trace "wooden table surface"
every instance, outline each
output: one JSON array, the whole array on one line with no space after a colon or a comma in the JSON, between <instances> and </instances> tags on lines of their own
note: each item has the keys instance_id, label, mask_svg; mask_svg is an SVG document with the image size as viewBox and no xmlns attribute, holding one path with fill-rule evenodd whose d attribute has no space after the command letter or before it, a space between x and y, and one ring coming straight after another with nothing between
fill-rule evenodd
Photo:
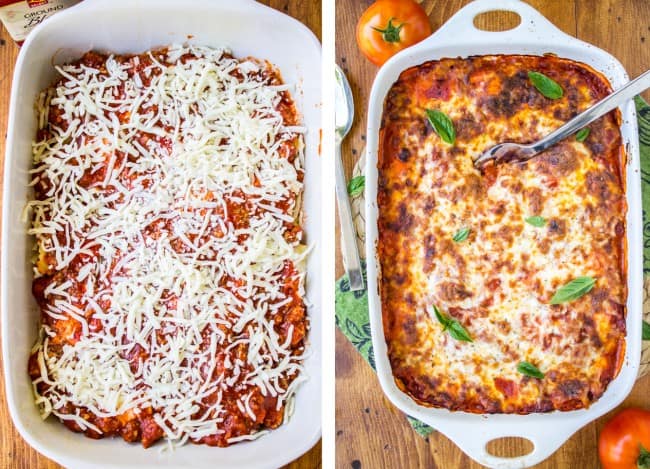
<instances>
[{"instance_id":1,"label":"wooden table surface","mask_svg":"<svg viewBox=\"0 0 650 469\"><path fill-rule=\"evenodd\" d=\"M405 418L384 396L374 373L343 335L337 330L336 347L336 459L338 468L411 468L470 469L482 467L472 461L444 436L436 432L425 440L413 431ZM569 0L559 1L529 0L530 4L565 32L607 50L620 60L630 75L634 77L650 67L650 3L646 0ZM336 61L345 71L352 85L357 112L355 124L343 147L344 160L348 176L365 146L366 111L370 89L377 69L358 52L355 40L356 21L372 0L337 0L336 5ZM580 430L551 457L536 467L547 469L598 468L597 439L600 430L611 413ZM449 17L469 1L465 0L421 0L429 16L434 30L441 26ZM650 375L639 380L623 406L637 405L650 408ZM521 441L505 440L495 445L494 450L499 455L517 455L527 453ZM482 22L486 26L504 25L507 18L496 15ZM337 276L343 272L339 254L337 260ZM650 98L650 93L646 92L643 97Z\"/></svg>"},{"instance_id":2,"label":"wooden table surface","mask_svg":"<svg viewBox=\"0 0 650 469\"><path fill-rule=\"evenodd\" d=\"M13 425L8 411L4 389L4 378L0 372L0 468L51 469L62 467L43 456L26 444ZM14 66L19 50L2 25L0 24L0 152L0 165L4 166L4 161L9 99ZM291 0L257 0L261 3L269 5L298 19L308 26L320 40L321 36L321 0ZM286 467L292 469L315 469L321 467L321 442L319 441L312 449ZM215 462L218 461L218 450L215 450ZM0 178L0 194L2 183ZM3 360L0 356L0 366Z\"/></svg>"}]
</instances>

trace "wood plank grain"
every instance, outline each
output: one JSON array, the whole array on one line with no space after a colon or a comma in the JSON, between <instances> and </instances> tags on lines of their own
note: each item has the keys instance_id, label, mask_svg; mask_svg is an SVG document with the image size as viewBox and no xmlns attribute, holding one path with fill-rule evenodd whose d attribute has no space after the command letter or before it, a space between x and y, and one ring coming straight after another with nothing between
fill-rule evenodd
<instances>
[{"instance_id":1,"label":"wood plank grain","mask_svg":"<svg viewBox=\"0 0 650 469\"><path fill-rule=\"evenodd\" d=\"M8 411L4 388L4 379L0 373L0 468L34 469L60 469L60 466L37 452L26 444L13 425ZM0 163L4 168L4 161L9 100L13 70L18 52L18 48L2 26L0 26L0 128L2 133L0 137ZM298 1L292 0L259 0L261 2L286 13L300 20L310 28L320 40L321 36L321 0ZM289 469L321 469L321 442L319 441L311 450L285 467ZM0 194L2 190L2 182L0 178ZM3 360L0 356L0 366ZM1 327L8 327L2 323ZM215 454L215 461L219 455Z\"/></svg>"},{"instance_id":2,"label":"wood plank grain","mask_svg":"<svg viewBox=\"0 0 650 469\"><path fill-rule=\"evenodd\" d=\"M632 79L650 68L650 2L635 0L602 0L595 2L588 0L576 0L577 29L578 37L607 51L619 59ZM642 95L646 100L650 102L650 91L646 90Z\"/></svg>"},{"instance_id":3,"label":"wood plank grain","mask_svg":"<svg viewBox=\"0 0 650 469\"><path fill-rule=\"evenodd\" d=\"M337 467L430 468L450 469L459 468L480 468L444 436L436 432L425 440L414 432L403 415L384 397L374 373L343 335L337 331L336 352L336 427ZM650 3L643 0L611 0L595 2L588 0L553 2L542 0L533 0L528 2L563 31L607 50L619 59L633 77L650 67L650 50L646 44L650 39ZM343 147L344 162L349 175L365 144L366 112L369 92L377 69L364 58L357 49L354 35L357 18L372 1L338 0L336 6L336 55L338 64L344 69L351 83L357 109L355 124ZM579 467L592 468L599 467L597 455L597 435L611 413L575 433L550 459L538 465L536 469L550 469ZM469 0L423 0L421 3L429 15L434 31ZM638 381L631 395L627 398L622 407L634 405L650 407L650 375ZM501 455L520 455L525 446L521 441L501 440L492 449ZM478 24L482 27L499 29L506 22L506 18L492 15ZM337 253L336 266L337 276L343 273L341 258Z\"/></svg>"}]
</instances>

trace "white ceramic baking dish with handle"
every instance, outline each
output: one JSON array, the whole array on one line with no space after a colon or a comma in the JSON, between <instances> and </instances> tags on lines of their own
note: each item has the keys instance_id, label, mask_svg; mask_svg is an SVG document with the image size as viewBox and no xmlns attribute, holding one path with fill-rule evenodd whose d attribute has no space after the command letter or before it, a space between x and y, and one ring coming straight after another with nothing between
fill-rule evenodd
<instances>
[{"instance_id":1,"label":"white ceramic baking dish with handle","mask_svg":"<svg viewBox=\"0 0 650 469\"><path fill-rule=\"evenodd\" d=\"M321 178L325 162L318 154L321 119L321 51L319 41L303 24L288 16L251 0L87 0L77 6L53 16L32 32L22 48L16 65L12 89L5 165L2 246L2 339L7 401L15 425L25 440L38 451L66 467L77 468L274 468L286 464L312 447L320 438L321 414L321 257L320 248ZM34 102L39 91L50 85L56 75L52 65L79 58L85 51L93 49L118 53L134 53L177 42L228 48L238 57L253 56L269 60L279 68L285 81L296 86L293 95L308 131L306 137L304 213L307 242L315 246L308 260L307 292L311 322L309 358L303 363L309 379L297 391L293 416L288 423L255 441L242 443L226 448L215 448L188 444L171 452L158 450L162 445L146 450L136 444L127 444L120 438L95 441L69 431L54 418L42 421L34 403L27 365L30 350L37 337L39 311L32 297L30 256L33 240L26 235L27 225L20 216L30 193L27 186L31 164L31 144L36 132Z\"/></svg>"},{"instance_id":2,"label":"white ceramic baking dish with handle","mask_svg":"<svg viewBox=\"0 0 650 469\"><path fill-rule=\"evenodd\" d=\"M620 107L623 116L621 130L627 153L627 235L628 255L627 346L624 361L619 374L609 385L603 396L588 409L583 410L522 415L480 415L425 407L418 404L396 386L387 355L378 287L379 265L376 256L377 228L377 162L378 139L385 95L402 71L409 67L439 58L494 54L522 54L541 55L549 53L586 63L606 76L616 90L629 80L623 66L608 53L562 32L526 3L516 0L478 0L464 7L429 38L391 58L379 71L373 85L369 103L367 137L366 188L366 239L370 321L378 376L383 390L392 403L407 414L419 419L445 434L473 459L486 466L498 468L522 468L541 462L555 451L578 429L617 406L628 394L634 385L640 360L642 303L642 219L638 139L635 108L631 101ZM476 29L472 20L479 14L495 10L511 11L519 15L521 20L518 26L508 31L492 32ZM535 445L529 454L513 458L496 457L486 451L486 444L493 439L510 436L527 438Z\"/></svg>"}]
</instances>

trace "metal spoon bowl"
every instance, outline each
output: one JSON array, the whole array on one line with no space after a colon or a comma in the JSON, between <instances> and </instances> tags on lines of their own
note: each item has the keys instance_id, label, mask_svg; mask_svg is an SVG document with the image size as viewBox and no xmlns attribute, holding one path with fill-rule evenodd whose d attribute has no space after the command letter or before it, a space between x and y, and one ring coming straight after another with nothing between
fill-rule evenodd
<instances>
[{"instance_id":1,"label":"metal spoon bowl","mask_svg":"<svg viewBox=\"0 0 650 469\"><path fill-rule=\"evenodd\" d=\"M575 117L536 143L526 145L508 142L496 145L485 152L473 162L476 167L480 169L488 162L494 160L494 164L503 163L525 162L562 140L576 132L629 99L650 87L650 69L638 77L610 95L604 98L588 109Z\"/></svg>"},{"instance_id":2,"label":"metal spoon bowl","mask_svg":"<svg viewBox=\"0 0 650 469\"><path fill-rule=\"evenodd\" d=\"M352 126L354 118L354 101L349 83L343 71L336 64L335 68L336 82L335 105L335 129L337 141L341 141L349 132Z\"/></svg>"}]
</instances>

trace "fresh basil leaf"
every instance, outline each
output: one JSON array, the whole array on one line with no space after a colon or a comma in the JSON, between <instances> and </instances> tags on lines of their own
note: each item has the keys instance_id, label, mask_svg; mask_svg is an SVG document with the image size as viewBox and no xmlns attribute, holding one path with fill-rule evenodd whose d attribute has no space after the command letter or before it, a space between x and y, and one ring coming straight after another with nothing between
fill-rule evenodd
<instances>
[{"instance_id":1,"label":"fresh basil leaf","mask_svg":"<svg viewBox=\"0 0 650 469\"><path fill-rule=\"evenodd\" d=\"M577 132L575 137L577 142L583 142L586 140L590 133L590 129L586 127Z\"/></svg>"},{"instance_id":2,"label":"fresh basil leaf","mask_svg":"<svg viewBox=\"0 0 650 469\"><path fill-rule=\"evenodd\" d=\"M449 325L449 318L443 315L435 305L433 305L433 307L434 313L439 322L443 325L443 330L446 330Z\"/></svg>"},{"instance_id":3,"label":"fresh basil leaf","mask_svg":"<svg viewBox=\"0 0 650 469\"><path fill-rule=\"evenodd\" d=\"M522 374L531 377L539 379L543 379L545 375L535 366L527 361L522 361L517 366L517 370Z\"/></svg>"},{"instance_id":4,"label":"fresh basil leaf","mask_svg":"<svg viewBox=\"0 0 650 469\"><path fill-rule=\"evenodd\" d=\"M460 242L465 241L468 237L471 231L471 228L463 228L456 232L452 238L454 242Z\"/></svg>"},{"instance_id":5,"label":"fresh basil leaf","mask_svg":"<svg viewBox=\"0 0 650 469\"><path fill-rule=\"evenodd\" d=\"M595 285L596 279L586 276L578 277L558 289L552 298L550 304L559 304L575 300L581 297L590 291L593 287Z\"/></svg>"},{"instance_id":6,"label":"fresh basil leaf","mask_svg":"<svg viewBox=\"0 0 650 469\"><path fill-rule=\"evenodd\" d=\"M530 80L535 87L541 94L550 99L560 99L563 95L563 90L561 86L556 82L547 76L539 72L529 71L528 76Z\"/></svg>"},{"instance_id":7,"label":"fresh basil leaf","mask_svg":"<svg viewBox=\"0 0 650 469\"><path fill-rule=\"evenodd\" d=\"M359 195L363 192L365 185L365 176L361 175L353 178L348 182L347 189L349 196L355 197Z\"/></svg>"},{"instance_id":8,"label":"fresh basil leaf","mask_svg":"<svg viewBox=\"0 0 650 469\"><path fill-rule=\"evenodd\" d=\"M454 144L456 137L456 132L452 120L444 113L440 111L427 109L425 112L429 121L437 134L438 134L443 141L449 144Z\"/></svg>"},{"instance_id":9,"label":"fresh basil leaf","mask_svg":"<svg viewBox=\"0 0 650 469\"><path fill-rule=\"evenodd\" d=\"M546 219L540 216L533 216L525 218L525 222L526 222L531 225L537 227L543 227L546 223Z\"/></svg>"},{"instance_id":10,"label":"fresh basil leaf","mask_svg":"<svg viewBox=\"0 0 650 469\"><path fill-rule=\"evenodd\" d=\"M468 331L463 327L457 319L445 315L433 304L433 309L436 317L443 327L443 332L448 330L450 336L456 340L460 341L473 342L473 340L470 335Z\"/></svg>"},{"instance_id":11,"label":"fresh basil leaf","mask_svg":"<svg viewBox=\"0 0 650 469\"><path fill-rule=\"evenodd\" d=\"M642 320L642 339L645 340L650 340L650 324L648 323L644 320L643 322Z\"/></svg>"},{"instance_id":12,"label":"fresh basil leaf","mask_svg":"<svg viewBox=\"0 0 650 469\"><path fill-rule=\"evenodd\" d=\"M473 340L466 329L462 326L458 320L453 319L448 329L450 336L456 340L460 341L473 342Z\"/></svg>"}]
</instances>

